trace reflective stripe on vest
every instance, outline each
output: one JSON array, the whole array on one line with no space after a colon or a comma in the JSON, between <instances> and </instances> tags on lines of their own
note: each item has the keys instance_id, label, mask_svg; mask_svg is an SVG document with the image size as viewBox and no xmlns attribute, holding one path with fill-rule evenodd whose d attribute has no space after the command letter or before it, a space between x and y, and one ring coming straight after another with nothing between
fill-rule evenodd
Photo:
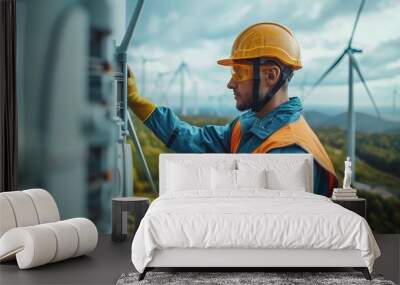
<instances>
[{"instance_id":1,"label":"reflective stripe on vest","mask_svg":"<svg viewBox=\"0 0 400 285\"><path fill-rule=\"evenodd\" d=\"M328 186L329 190L327 195L331 196L334 187L336 187L338 182L336 174L332 163L325 149L316 135L302 116L298 120L292 123L287 124L275 132L271 135L255 149L251 153L266 153L273 149L280 148L292 145L297 145L299 146L309 153L313 155L314 159L325 169L328 175ZM238 119L232 130L231 143L231 153L236 153L241 139L240 119L239 121Z\"/></svg>"}]
</instances>

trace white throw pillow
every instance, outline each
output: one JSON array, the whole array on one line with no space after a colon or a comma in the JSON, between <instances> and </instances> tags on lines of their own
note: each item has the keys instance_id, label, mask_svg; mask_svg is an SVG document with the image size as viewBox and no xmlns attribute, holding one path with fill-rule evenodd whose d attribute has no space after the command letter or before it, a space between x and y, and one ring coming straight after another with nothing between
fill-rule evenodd
<instances>
[{"instance_id":1,"label":"white throw pillow","mask_svg":"<svg viewBox=\"0 0 400 285\"><path fill-rule=\"evenodd\" d=\"M207 190L211 189L211 178L210 167L204 166L186 166L182 164L178 164L169 162L167 167L168 167L167 187L168 191L181 191L197 189L203 189Z\"/></svg>"},{"instance_id":2,"label":"white throw pillow","mask_svg":"<svg viewBox=\"0 0 400 285\"><path fill-rule=\"evenodd\" d=\"M214 190L226 190L230 191L235 190L237 189L236 174L236 170L230 169L222 169L212 168L211 170L212 176L211 174L212 188Z\"/></svg>"},{"instance_id":3,"label":"white throw pillow","mask_svg":"<svg viewBox=\"0 0 400 285\"><path fill-rule=\"evenodd\" d=\"M212 168L211 173L212 189L219 191L225 190L232 191L237 190L243 188L267 188L266 170L240 170L218 169Z\"/></svg>"},{"instance_id":4,"label":"white throw pillow","mask_svg":"<svg viewBox=\"0 0 400 285\"><path fill-rule=\"evenodd\" d=\"M298 167L288 170L284 171L280 171L275 169L268 170L266 173L267 179L267 189L277 190L298 191L306 192L308 183L307 184L307 179L306 172L304 167Z\"/></svg>"},{"instance_id":5,"label":"white throw pillow","mask_svg":"<svg viewBox=\"0 0 400 285\"><path fill-rule=\"evenodd\" d=\"M239 189L242 188L267 188L267 181L266 170L264 169L262 170L236 170L237 180L237 186Z\"/></svg>"},{"instance_id":6,"label":"white throw pillow","mask_svg":"<svg viewBox=\"0 0 400 285\"><path fill-rule=\"evenodd\" d=\"M304 191L308 191L310 183L311 183L308 171L309 171L308 165L304 159L280 159L277 154L276 158L270 159L254 159L248 160L242 159L238 161L238 170L257 170L264 169L268 172L266 174L267 186L268 189L277 190Z\"/></svg>"}]
</instances>

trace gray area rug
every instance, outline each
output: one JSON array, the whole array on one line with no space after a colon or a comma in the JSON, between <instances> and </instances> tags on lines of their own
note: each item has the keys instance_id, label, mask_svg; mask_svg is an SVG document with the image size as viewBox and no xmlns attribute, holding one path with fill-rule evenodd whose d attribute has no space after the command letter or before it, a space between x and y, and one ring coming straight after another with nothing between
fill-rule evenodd
<instances>
[{"instance_id":1,"label":"gray area rug","mask_svg":"<svg viewBox=\"0 0 400 285\"><path fill-rule=\"evenodd\" d=\"M373 281L366 280L361 272L157 272L151 271L146 274L145 280L138 281L139 273L132 273L122 274L116 284L118 285L149 284L155 284L159 285L168 284L176 285L197 284L211 284L215 285L220 284L226 285L237 284L325 284L331 285L336 284L340 285L351 284L381 284L396 285L392 281L384 280L382 276L372 274Z\"/></svg>"}]
</instances>

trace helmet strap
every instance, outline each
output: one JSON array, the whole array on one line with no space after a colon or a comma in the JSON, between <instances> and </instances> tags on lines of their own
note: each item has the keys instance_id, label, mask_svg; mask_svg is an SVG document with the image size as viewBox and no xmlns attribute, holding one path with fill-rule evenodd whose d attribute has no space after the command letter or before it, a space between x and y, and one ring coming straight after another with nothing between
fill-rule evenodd
<instances>
[{"instance_id":1,"label":"helmet strap","mask_svg":"<svg viewBox=\"0 0 400 285\"><path fill-rule=\"evenodd\" d=\"M260 76L260 59L258 58L254 60L253 65L253 95L252 106L251 108L253 112L257 112L258 107L259 103L259 96Z\"/></svg>"},{"instance_id":2,"label":"helmet strap","mask_svg":"<svg viewBox=\"0 0 400 285\"><path fill-rule=\"evenodd\" d=\"M285 84L286 80L290 81L293 76L293 72L290 68L280 67L281 72L278 81L260 101L260 94L259 90L260 84L260 67L261 63L258 57L253 64L253 98L251 110L254 112L258 112L267 104L271 101L273 97L281 87Z\"/></svg>"}]
</instances>

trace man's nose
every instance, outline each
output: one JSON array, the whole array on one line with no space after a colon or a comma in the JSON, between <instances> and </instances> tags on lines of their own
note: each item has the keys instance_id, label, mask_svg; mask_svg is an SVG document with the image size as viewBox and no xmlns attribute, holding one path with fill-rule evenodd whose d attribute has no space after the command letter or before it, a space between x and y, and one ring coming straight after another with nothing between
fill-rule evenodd
<instances>
[{"instance_id":1,"label":"man's nose","mask_svg":"<svg viewBox=\"0 0 400 285\"><path fill-rule=\"evenodd\" d=\"M228 83L227 86L228 89L235 89L236 85L236 82L231 78Z\"/></svg>"}]
</instances>

